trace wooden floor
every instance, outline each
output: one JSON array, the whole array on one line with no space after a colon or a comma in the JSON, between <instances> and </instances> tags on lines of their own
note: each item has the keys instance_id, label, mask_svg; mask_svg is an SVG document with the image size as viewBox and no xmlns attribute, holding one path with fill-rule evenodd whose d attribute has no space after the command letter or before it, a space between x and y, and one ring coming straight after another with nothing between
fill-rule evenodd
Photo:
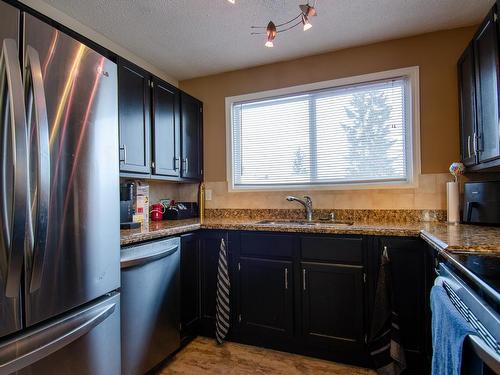
<instances>
[{"instance_id":1,"label":"wooden floor","mask_svg":"<svg viewBox=\"0 0 500 375\"><path fill-rule=\"evenodd\" d=\"M158 374L165 375L188 374L279 374L288 375L311 374L327 374L331 375L342 374L362 375L375 374L375 372L367 369L350 366L293 354L234 343L226 343L219 347L213 339L198 337L189 344L172 359Z\"/></svg>"}]
</instances>

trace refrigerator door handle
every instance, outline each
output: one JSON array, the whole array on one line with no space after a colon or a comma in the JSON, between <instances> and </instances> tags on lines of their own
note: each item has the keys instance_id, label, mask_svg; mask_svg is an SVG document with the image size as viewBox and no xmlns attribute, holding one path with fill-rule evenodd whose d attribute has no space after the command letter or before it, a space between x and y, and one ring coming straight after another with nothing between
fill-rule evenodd
<instances>
[{"instance_id":1,"label":"refrigerator door handle","mask_svg":"<svg viewBox=\"0 0 500 375\"><path fill-rule=\"evenodd\" d=\"M28 182L27 177L27 150L26 117L21 72L19 63L17 43L12 39L4 39L0 59L0 86L2 91L7 89L9 96L7 102L9 108L5 108L5 113L10 112L12 139L12 162L14 171L13 202L6 202L5 189L6 185L5 176L5 170L2 171L3 205L2 209L4 222L6 220L7 226L3 225L11 234L7 249L11 248L8 257L8 263L6 279L5 295L11 298L19 295L23 263L26 220L26 213ZM12 206L12 218L8 217L7 204Z\"/></svg>"},{"instance_id":2,"label":"refrigerator door handle","mask_svg":"<svg viewBox=\"0 0 500 375\"><path fill-rule=\"evenodd\" d=\"M45 249L47 240L48 228L48 216L50 197L50 158L49 129L46 100L39 54L35 49L28 45L26 49L26 63L25 90L29 129L27 134L30 139L34 133L37 152L35 169L36 171L36 191L34 198L29 192L28 197L28 231L30 240L28 254L32 254L31 267L30 293L34 293L40 287L42 275ZM32 208L36 208L36 218L32 218ZM31 120L34 108L34 121ZM36 129L30 129L34 125ZM33 154L30 149L29 155ZM29 143L31 148L31 140Z\"/></svg>"},{"instance_id":3,"label":"refrigerator door handle","mask_svg":"<svg viewBox=\"0 0 500 375\"><path fill-rule=\"evenodd\" d=\"M7 374L14 373L44 358L68 345L92 330L113 313L116 307L116 302L108 301L78 312L62 320L40 328L19 338L15 338L5 343L0 346L0 374Z\"/></svg>"}]
</instances>

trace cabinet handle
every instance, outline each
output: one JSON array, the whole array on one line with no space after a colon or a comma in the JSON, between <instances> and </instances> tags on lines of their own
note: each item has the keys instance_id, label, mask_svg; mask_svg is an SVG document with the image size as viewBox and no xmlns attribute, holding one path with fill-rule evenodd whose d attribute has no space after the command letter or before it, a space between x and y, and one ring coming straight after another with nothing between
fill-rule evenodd
<instances>
[{"instance_id":1,"label":"cabinet handle","mask_svg":"<svg viewBox=\"0 0 500 375\"><path fill-rule=\"evenodd\" d=\"M476 142L475 146L474 147L474 153L477 154L484 150L482 146L481 135L482 134L474 133L474 139Z\"/></svg>"},{"instance_id":2,"label":"cabinet handle","mask_svg":"<svg viewBox=\"0 0 500 375\"><path fill-rule=\"evenodd\" d=\"M478 154L477 153L477 136L475 131L473 134L473 147L474 155Z\"/></svg>"},{"instance_id":3,"label":"cabinet handle","mask_svg":"<svg viewBox=\"0 0 500 375\"><path fill-rule=\"evenodd\" d=\"M467 138L467 151L468 157L471 157L471 153L470 142L471 138L470 134Z\"/></svg>"},{"instance_id":4,"label":"cabinet handle","mask_svg":"<svg viewBox=\"0 0 500 375\"><path fill-rule=\"evenodd\" d=\"M302 274L303 278L303 290L306 291L306 269L303 269L302 272L303 276Z\"/></svg>"},{"instance_id":5,"label":"cabinet handle","mask_svg":"<svg viewBox=\"0 0 500 375\"><path fill-rule=\"evenodd\" d=\"M123 145L119 148L120 152L120 160L118 161L125 163L126 165L126 161L127 157L126 159L127 154L126 149L126 145ZM121 153L123 150L123 160L121 157Z\"/></svg>"},{"instance_id":6,"label":"cabinet handle","mask_svg":"<svg viewBox=\"0 0 500 375\"><path fill-rule=\"evenodd\" d=\"M288 289L288 268L285 268L284 273L285 291L286 290Z\"/></svg>"},{"instance_id":7,"label":"cabinet handle","mask_svg":"<svg viewBox=\"0 0 500 375\"><path fill-rule=\"evenodd\" d=\"M189 169L188 158L184 158L182 161L184 166L183 169L184 173L187 174Z\"/></svg>"}]
</instances>

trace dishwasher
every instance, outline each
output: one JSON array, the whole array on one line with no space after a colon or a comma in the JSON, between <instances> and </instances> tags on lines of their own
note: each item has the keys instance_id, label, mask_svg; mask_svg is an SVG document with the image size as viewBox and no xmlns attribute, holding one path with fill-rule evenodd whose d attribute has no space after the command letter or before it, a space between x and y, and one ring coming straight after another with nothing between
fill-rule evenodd
<instances>
[{"instance_id":1,"label":"dishwasher","mask_svg":"<svg viewBox=\"0 0 500 375\"><path fill-rule=\"evenodd\" d=\"M123 248L121 252L121 341L122 375L139 375L147 372L159 364L180 347L180 238L176 237Z\"/></svg>"}]
</instances>

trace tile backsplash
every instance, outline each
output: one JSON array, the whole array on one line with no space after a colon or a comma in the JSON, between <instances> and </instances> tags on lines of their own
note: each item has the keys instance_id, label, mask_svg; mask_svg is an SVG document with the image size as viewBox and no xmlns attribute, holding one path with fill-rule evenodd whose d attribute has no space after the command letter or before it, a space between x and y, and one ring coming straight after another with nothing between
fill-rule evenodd
<instances>
[{"instance_id":1,"label":"tile backsplash","mask_svg":"<svg viewBox=\"0 0 500 375\"><path fill-rule=\"evenodd\" d=\"M172 199L176 201L198 201L198 183L184 183L182 184L173 182L149 180L136 180L122 179L121 183L127 181L149 185L150 189L150 202L153 204L159 202L160 199Z\"/></svg>"},{"instance_id":2,"label":"tile backsplash","mask_svg":"<svg viewBox=\"0 0 500 375\"><path fill-rule=\"evenodd\" d=\"M227 181L215 182L206 182L206 188L212 191L212 199L206 202L206 208L211 209L223 208L244 209L286 209L297 208L296 203L292 203L285 200L286 195L302 195L307 194L312 197L315 208L322 209L432 209L440 210L446 208L446 183L454 178L449 173L440 173L438 174L424 174L419 176L418 188L394 189L337 190L286 191L244 192L228 192Z\"/></svg>"}]
</instances>

